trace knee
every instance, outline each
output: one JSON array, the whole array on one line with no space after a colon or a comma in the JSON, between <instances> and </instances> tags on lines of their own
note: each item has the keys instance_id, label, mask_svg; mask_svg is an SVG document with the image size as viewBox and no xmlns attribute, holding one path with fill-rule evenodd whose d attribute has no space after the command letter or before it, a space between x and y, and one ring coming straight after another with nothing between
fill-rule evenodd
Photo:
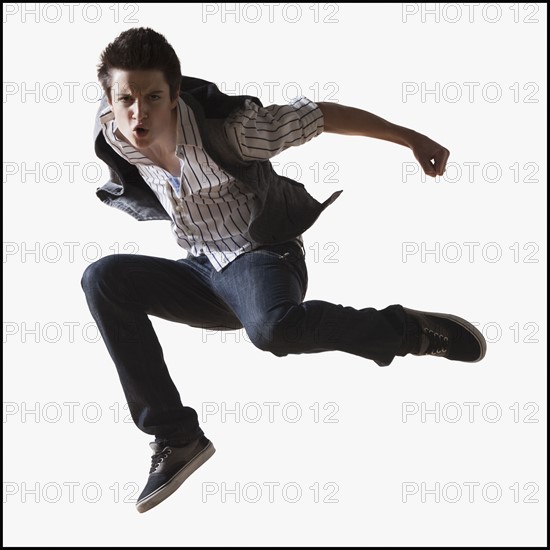
<instances>
[{"instance_id":1,"label":"knee","mask_svg":"<svg viewBox=\"0 0 550 550\"><path fill-rule=\"evenodd\" d=\"M95 293L100 288L104 285L108 287L117 280L120 280L120 255L109 255L98 260L90 264L85 270L81 279L81 286L86 295L90 295Z\"/></svg>"},{"instance_id":2,"label":"knee","mask_svg":"<svg viewBox=\"0 0 550 550\"><path fill-rule=\"evenodd\" d=\"M263 351L267 351L279 357L285 356L294 351L295 344L300 341L302 329L301 325L296 321L297 313L299 313L299 306L292 306L283 316L264 319L252 325L245 326L246 331L251 341L255 346Z\"/></svg>"}]
</instances>

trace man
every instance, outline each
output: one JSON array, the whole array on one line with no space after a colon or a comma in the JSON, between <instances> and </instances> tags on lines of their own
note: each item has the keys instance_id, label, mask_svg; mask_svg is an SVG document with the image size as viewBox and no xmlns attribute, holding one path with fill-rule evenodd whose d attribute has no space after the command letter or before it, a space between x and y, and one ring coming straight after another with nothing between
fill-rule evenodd
<instances>
[{"instance_id":1,"label":"man","mask_svg":"<svg viewBox=\"0 0 550 550\"><path fill-rule=\"evenodd\" d=\"M232 330L244 328L254 345L277 356L338 350L371 359L381 366L389 365L396 355L431 355L457 361L476 362L483 358L487 347L481 334L468 321L452 315L421 312L394 305L378 311L373 308L357 309L318 300L304 301L308 281L302 235L342 191L337 192L320 204L299 183L274 173L269 159L289 147L300 145L324 132L373 137L408 146L428 176L442 175L450 152L424 135L388 122L366 111L331 103L316 103L301 97L289 105L272 105L264 108L257 97L224 95L210 82L182 76L178 57L162 35L144 27L124 31L103 51L97 75L106 94L96 121L95 150L110 168L111 180L96 192L100 200L141 220L168 219L179 245L188 252L186 259L177 260L131 255L108 256L88 266L81 281L91 311L116 366L134 422L144 432L155 436L149 479L136 504L140 513L153 508L176 490L184 480L214 454L214 448L199 426L196 411L183 405L171 379L148 314L205 329Z\"/></svg>"}]
</instances>

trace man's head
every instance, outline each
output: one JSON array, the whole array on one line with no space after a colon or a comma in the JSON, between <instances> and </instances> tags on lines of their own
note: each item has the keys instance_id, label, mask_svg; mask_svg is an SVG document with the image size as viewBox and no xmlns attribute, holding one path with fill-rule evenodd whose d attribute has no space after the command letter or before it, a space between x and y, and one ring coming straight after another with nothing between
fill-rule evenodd
<instances>
[{"instance_id":1,"label":"man's head","mask_svg":"<svg viewBox=\"0 0 550 550\"><path fill-rule=\"evenodd\" d=\"M126 140L138 149L147 149L156 143L160 144L169 142L173 112L178 101L181 78L180 62L174 50L162 35L148 28L135 28L122 33L111 43L105 49L101 55L101 62L98 66L98 78L112 107L118 128Z\"/></svg>"}]
</instances>

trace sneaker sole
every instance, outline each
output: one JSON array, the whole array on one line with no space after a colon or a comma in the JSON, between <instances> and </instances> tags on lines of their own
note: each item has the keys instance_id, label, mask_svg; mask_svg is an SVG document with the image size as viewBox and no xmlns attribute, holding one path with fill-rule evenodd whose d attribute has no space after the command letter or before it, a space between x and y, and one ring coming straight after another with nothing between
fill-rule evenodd
<instances>
[{"instance_id":1,"label":"sneaker sole","mask_svg":"<svg viewBox=\"0 0 550 550\"><path fill-rule=\"evenodd\" d=\"M404 308L405 309L421 315L424 314L432 315L451 320L455 322L474 336L481 349L481 353L479 358L472 361L465 361L469 363L473 363L481 361L485 356L487 347L485 339L479 330L474 326L472 324L461 318L453 315L441 313L433 312L426 312Z\"/></svg>"},{"instance_id":2,"label":"sneaker sole","mask_svg":"<svg viewBox=\"0 0 550 550\"><path fill-rule=\"evenodd\" d=\"M171 495L182 485L185 480L201 466L215 453L215 449L211 441L206 447L168 481L162 486L142 500L136 503L136 507L138 512L142 513L147 511L159 504Z\"/></svg>"}]
</instances>

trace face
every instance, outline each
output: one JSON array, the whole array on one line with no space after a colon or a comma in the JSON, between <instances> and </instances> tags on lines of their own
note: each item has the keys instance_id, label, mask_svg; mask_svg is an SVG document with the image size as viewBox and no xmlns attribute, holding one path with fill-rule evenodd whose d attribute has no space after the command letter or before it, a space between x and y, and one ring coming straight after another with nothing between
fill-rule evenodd
<instances>
[{"instance_id":1,"label":"face","mask_svg":"<svg viewBox=\"0 0 550 550\"><path fill-rule=\"evenodd\" d=\"M114 69L111 74L112 78L111 97L110 103L119 130L127 141L137 149L147 149L156 144L161 146L163 142L169 141L172 128L172 113L177 104L178 98L170 101L169 87L162 72L157 70L145 70L127 71Z\"/></svg>"}]
</instances>

